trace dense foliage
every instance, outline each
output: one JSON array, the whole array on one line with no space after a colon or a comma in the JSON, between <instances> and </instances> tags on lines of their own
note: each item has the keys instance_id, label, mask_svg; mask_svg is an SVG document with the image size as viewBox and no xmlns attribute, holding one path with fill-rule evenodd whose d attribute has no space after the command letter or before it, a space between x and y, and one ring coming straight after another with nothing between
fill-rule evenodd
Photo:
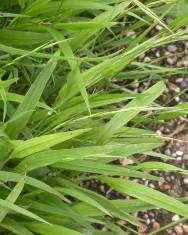
<instances>
[{"instance_id":1,"label":"dense foliage","mask_svg":"<svg viewBox=\"0 0 188 235\"><path fill-rule=\"evenodd\" d=\"M163 180L151 174L152 170L173 171L188 174L185 170L160 162L160 158L170 159L170 156L160 154L154 150L163 145L165 138L145 128L148 123L160 122L185 114L187 110L187 104L173 107L161 106L158 99L165 90L166 76L187 73L184 68L169 68L157 65L151 61L149 63L139 62L138 58L151 49L187 39L188 31L184 27L188 22L188 5L186 0L150 0L146 1L132 0L10 0L0 0L0 56L1 60L0 81L0 116L1 120L0 139L0 178L1 182L0 205L0 230L5 234L30 235L34 234L53 235L105 234L114 235L128 234L142 222L133 216L133 212L159 207L188 218L188 208L183 202L150 188L134 182L133 178L142 178L156 181ZM129 195L131 199L116 199L108 198L94 190L85 187L86 182L93 181L112 188L124 196ZM135 79L141 82L150 80L150 88L140 93L135 93L130 88ZM118 163L120 158L132 159L135 164L122 166ZM114 223L116 218L129 222L127 226L121 227ZM148 162L140 163L137 157L141 154L147 155ZM158 158L158 163L150 161L150 157ZM165 20L168 15L172 20L166 25ZM99 230L104 224L108 231Z\"/></svg>"}]
</instances>

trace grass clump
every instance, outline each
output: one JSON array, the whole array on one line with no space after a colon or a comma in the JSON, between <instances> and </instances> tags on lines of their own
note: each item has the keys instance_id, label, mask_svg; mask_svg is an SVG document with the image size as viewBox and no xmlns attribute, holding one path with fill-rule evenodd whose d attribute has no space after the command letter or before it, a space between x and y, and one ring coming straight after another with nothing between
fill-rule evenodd
<instances>
[{"instance_id":1,"label":"grass clump","mask_svg":"<svg viewBox=\"0 0 188 235\"><path fill-rule=\"evenodd\" d=\"M153 151L163 145L165 139L142 127L149 122L158 122L186 114L188 107L186 103L175 107L161 106L157 99L162 95L166 88L165 75L185 74L186 70L182 68L169 68L155 65L154 61L147 63L138 62L138 57L156 47L188 39L187 29L178 30L186 25L188 21L186 1L139 1L107 0L103 1L95 0L58 1L48 0L13 0L0 2L1 15L0 44L1 67L0 74L0 115L1 119L0 136L0 177L1 183L0 210L0 230L5 234L29 235L36 234L76 235L83 234L130 234L133 226L141 225L141 220L133 216L133 212L159 207L178 214L184 217L188 217L187 207L183 202L152 189L132 181L133 178L142 178L157 181L163 180L149 173L153 170L169 171L187 174L187 171L164 163L150 161L142 163L135 157L139 154L167 159L171 158ZM132 199L111 200L93 190L84 188L85 181L93 179L104 183L123 195L129 195ZM141 93L134 93L129 88L135 79L141 83L149 79L151 87ZM113 163L126 156L135 163L131 166L123 166ZM115 224L115 218L129 222L130 226L122 227ZM173 20L167 26L165 22L167 16ZM121 86L118 81L124 82L128 87ZM106 226L106 231L100 231L102 226ZM155 30L157 25L161 27L160 31ZM129 32L136 32L134 36Z\"/></svg>"}]
</instances>

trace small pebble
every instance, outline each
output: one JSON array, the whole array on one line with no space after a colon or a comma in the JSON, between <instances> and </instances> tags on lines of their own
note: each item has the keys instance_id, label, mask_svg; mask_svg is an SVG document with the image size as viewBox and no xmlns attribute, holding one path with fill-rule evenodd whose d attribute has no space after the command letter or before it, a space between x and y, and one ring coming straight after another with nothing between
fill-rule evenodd
<instances>
[{"instance_id":1,"label":"small pebble","mask_svg":"<svg viewBox=\"0 0 188 235\"><path fill-rule=\"evenodd\" d=\"M162 135L162 133L159 129L158 131L157 129L156 134L161 135Z\"/></svg>"},{"instance_id":2,"label":"small pebble","mask_svg":"<svg viewBox=\"0 0 188 235\"><path fill-rule=\"evenodd\" d=\"M172 156L175 157L177 156L176 153L172 153Z\"/></svg>"},{"instance_id":3,"label":"small pebble","mask_svg":"<svg viewBox=\"0 0 188 235\"><path fill-rule=\"evenodd\" d=\"M188 184L188 177L184 178L183 182L186 184Z\"/></svg>"},{"instance_id":4,"label":"small pebble","mask_svg":"<svg viewBox=\"0 0 188 235\"><path fill-rule=\"evenodd\" d=\"M138 183L138 179L133 179L132 182Z\"/></svg>"},{"instance_id":5,"label":"small pebble","mask_svg":"<svg viewBox=\"0 0 188 235\"><path fill-rule=\"evenodd\" d=\"M175 230L177 233L178 234L183 234L183 230L181 226L177 226L176 225Z\"/></svg>"},{"instance_id":6,"label":"small pebble","mask_svg":"<svg viewBox=\"0 0 188 235\"><path fill-rule=\"evenodd\" d=\"M157 58L161 57L160 52L158 50L155 55L157 56L155 57L159 57Z\"/></svg>"},{"instance_id":7,"label":"small pebble","mask_svg":"<svg viewBox=\"0 0 188 235\"><path fill-rule=\"evenodd\" d=\"M138 212L134 212L133 215L133 216L137 218L138 216Z\"/></svg>"},{"instance_id":8,"label":"small pebble","mask_svg":"<svg viewBox=\"0 0 188 235\"><path fill-rule=\"evenodd\" d=\"M183 82L184 78L177 78L176 81L176 83L180 83Z\"/></svg>"},{"instance_id":9,"label":"small pebble","mask_svg":"<svg viewBox=\"0 0 188 235\"><path fill-rule=\"evenodd\" d=\"M188 233L188 225L184 225L182 226L185 233Z\"/></svg>"},{"instance_id":10,"label":"small pebble","mask_svg":"<svg viewBox=\"0 0 188 235\"><path fill-rule=\"evenodd\" d=\"M162 186L162 188L164 191L168 191L171 190L172 186L170 184L166 183L165 182Z\"/></svg>"},{"instance_id":11,"label":"small pebble","mask_svg":"<svg viewBox=\"0 0 188 235\"><path fill-rule=\"evenodd\" d=\"M101 185L100 188L101 192L104 193L106 192L105 186L103 185Z\"/></svg>"},{"instance_id":12,"label":"small pebble","mask_svg":"<svg viewBox=\"0 0 188 235\"><path fill-rule=\"evenodd\" d=\"M151 60L151 58L147 56L144 58L144 62L150 62Z\"/></svg>"},{"instance_id":13,"label":"small pebble","mask_svg":"<svg viewBox=\"0 0 188 235\"><path fill-rule=\"evenodd\" d=\"M169 155L170 157L171 153L170 149L166 149L168 150L165 150L165 154Z\"/></svg>"},{"instance_id":14,"label":"small pebble","mask_svg":"<svg viewBox=\"0 0 188 235\"><path fill-rule=\"evenodd\" d=\"M180 101L180 97L176 96L178 97L175 97L175 101L178 102Z\"/></svg>"},{"instance_id":15,"label":"small pebble","mask_svg":"<svg viewBox=\"0 0 188 235\"><path fill-rule=\"evenodd\" d=\"M120 220L116 221L116 225L117 224L121 226L124 226L127 222L123 220Z\"/></svg>"},{"instance_id":16,"label":"small pebble","mask_svg":"<svg viewBox=\"0 0 188 235\"><path fill-rule=\"evenodd\" d=\"M176 154L179 156L182 156L183 154L183 152L179 150L177 152L176 150Z\"/></svg>"},{"instance_id":17,"label":"small pebble","mask_svg":"<svg viewBox=\"0 0 188 235\"><path fill-rule=\"evenodd\" d=\"M170 176L166 176L166 180L169 181L171 181L171 177Z\"/></svg>"},{"instance_id":18,"label":"small pebble","mask_svg":"<svg viewBox=\"0 0 188 235\"><path fill-rule=\"evenodd\" d=\"M147 219L146 222L146 224L150 224L151 220L150 222L150 219Z\"/></svg>"},{"instance_id":19,"label":"small pebble","mask_svg":"<svg viewBox=\"0 0 188 235\"><path fill-rule=\"evenodd\" d=\"M173 231L173 229L168 229L167 232L171 235Z\"/></svg>"},{"instance_id":20,"label":"small pebble","mask_svg":"<svg viewBox=\"0 0 188 235\"><path fill-rule=\"evenodd\" d=\"M180 86L183 90L184 89L188 87L188 82L184 81L183 80L180 84Z\"/></svg>"},{"instance_id":21,"label":"small pebble","mask_svg":"<svg viewBox=\"0 0 188 235\"><path fill-rule=\"evenodd\" d=\"M158 31L162 30L163 27L161 25L157 25L156 28Z\"/></svg>"},{"instance_id":22,"label":"small pebble","mask_svg":"<svg viewBox=\"0 0 188 235\"><path fill-rule=\"evenodd\" d=\"M164 55L168 56L166 55L170 55L170 52L166 51L165 50Z\"/></svg>"},{"instance_id":23,"label":"small pebble","mask_svg":"<svg viewBox=\"0 0 188 235\"><path fill-rule=\"evenodd\" d=\"M152 217L155 217L155 214L152 212L151 212L148 214Z\"/></svg>"},{"instance_id":24,"label":"small pebble","mask_svg":"<svg viewBox=\"0 0 188 235\"><path fill-rule=\"evenodd\" d=\"M183 63L182 65L182 61L178 61L176 65L178 67L182 67Z\"/></svg>"},{"instance_id":25,"label":"small pebble","mask_svg":"<svg viewBox=\"0 0 188 235\"><path fill-rule=\"evenodd\" d=\"M126 158L121 159L120 161L123 166L131 165L135 162L134 161L125 157Z\"/></svg>"},{"instance_id":26,"label":"small pebble","mask_svg":"<svg viewBox=\"0 0 188 235\"><path fill-rule=\"evenodd\" d=\"M188 56L185 56L182 61L183 66L188 67Z\"/></svg>"},{"instance_id":27,"label":"small pebble","mask_svg":"<svg viewBox=\"0 0 188 235\"><path fill-rule=\"evenodd\" d=\"M154 189L155 188L154 184L151 184L150 182L149 187Z\"/></svg>"},{"instance_id":28,"label":"small pebble","mask_svg":"<svg viewBox=\"0 0 188 235\"><path fill-rule=\"evenodd\" d=\"M170 24L172 21L172 19L168 18L164 21L168 24Z\"/></svg>"},{"instance_id":29,"label":"small pebble","mask_svg":"<svg viewBox=\"0 0 188 235\"><path fill-rule=\"evenodd\" d=\"M172 221L178 221L180 219L179 215L175 215L172 217Z\"/></svg>"},{"instance_id":30,"label":"small pebble","mask_svg":"<svg viewBox=\"0 0 188 235\"><path fill-rule=\"evenodd\" d=\"M168 59L167 57L167 62L169 65L173 65L177 62L177 58L175 57L169 57Z\"/></svg>"},{"instance_id":31,"label":"small pebble","mask_svg":"<svg viewBox=\"0 0 188 235\"><path fill-rule=\"evenodd\" d=\"M188 160L188 154L184 154L184 159L187 160Z\"/></svg>"},{"instance_id":32,"label":"small pebble","mask_svg":"<svg viewBox=\"0 0 188 235\"><path fill-rule=\"evenodd\" d=\"M144 224L141 224L138 229L138 232L142 234L145 232L146 232L147 228L148 227Z\"/></svg>"},{"instance_id":33,"label":"small pebble","mask_svg":"<svg viewBox=\"0 0 188 235\"><path fill-rule=\"evenodd\" d=\"M187 49L188 47L188 42L187 40L184 44Z\"/></svg>"},{"instance_id":34,"label":"small pebble","mask_svg":"<svg viewBox=\"0 0 188 235\"><path fill-rule=\"evenodd\" d=\"M155 230L161 229L159 228L161 227L160 224L158 222L154 222L152 225L152 229Z\"/></svg>"},{"instance_id":35,"label":"small pebble","mask_svg":"<svg viewBox=\"0 0 188 235\"><path fill-rule=\"evenodd\" d=\"M168 51L174 53L178 50L177 46L175 45L169 45L167 48Z\"/></svg>"}]
</instances>

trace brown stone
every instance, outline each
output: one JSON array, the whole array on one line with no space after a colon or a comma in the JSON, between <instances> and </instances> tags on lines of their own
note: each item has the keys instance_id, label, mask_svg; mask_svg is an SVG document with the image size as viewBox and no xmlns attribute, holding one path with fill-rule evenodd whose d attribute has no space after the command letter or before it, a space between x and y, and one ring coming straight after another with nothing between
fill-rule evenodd
<instances>
[{"instance_id":1,"label":"brown stone","mask_svg":"<svg viewBox=\"0 0 188 235\"><path fill-rule=\"evenodd\" d=\"M123 166L130 165L131 165L135 162L133 160L129 159L126 157L125 157L120 160L120 161Z\"/></svg>"},{"instance_id":2,"label":"brown stone","mask_svg":"<svg viewBox=\"0 0 188 235\"><path fill-rule=\"evenodd\" d=\"M116 223L117 224L120 226L124 226L127 222L123 220L117 220Z\"/></svg>"},{"instance_id":3,"label":"brown stone","mask_svg":"<svg viewBox=\"0 0 188 235\"><path fill-rule=\"evenodd\" d=\"M145 224L141 224L138 228L138 232L142 234L144 234L147 230L147 226Z\"/></svg>"},{"instance_id":4,"label":"brown stone","mask_svg":"<svg viewBox=\"0 0 188 235\"><path fill-rule=\"evenodd\" d=\"M183 225L182 228L183 226L183 231L186 233L188 233L188 225Z\"/></svg>"},{"instance_id":5,"label":"brown stone","mask_svg":"<svg viewBox=\"0 0 188 235\"><path fill-rule=\"evenodd\" d=\"M171 184L167 183L164 183L162 186L162 188L164 191L168 191L172 189L172 188Z\"/></svg>"},{"instance_id":6,"label":"brown stone","mask_svg":"<svg viewBox=\"0 0 188 235\"><path fill-rule=\"evenodd\" d=\"M175 230L177 234L183 234L183 230L181 226L180 227L179 225L175 227Z\"/></svg>"},{"instance_id":7,"label":"brown stone","mask_svg":"<svg viewBox=\"0 0 188 235\"><path fill-rule=\"evenodd\" d=\"M152 225L152 229L155 230L156 230L160 229L161 225L157 222L154 222Z\"/></svg>"}]
</instances>

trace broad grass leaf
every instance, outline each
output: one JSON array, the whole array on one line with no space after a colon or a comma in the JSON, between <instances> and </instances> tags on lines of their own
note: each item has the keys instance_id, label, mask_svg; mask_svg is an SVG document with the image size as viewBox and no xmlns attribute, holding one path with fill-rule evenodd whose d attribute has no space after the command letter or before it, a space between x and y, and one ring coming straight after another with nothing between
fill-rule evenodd
<instances>
[{"instance_id":1,"label":"broad grass leaf","mask_svg":"<svg viewBox=\"0 0 188 235\"><path fill-rule=\"evenodd\" d=\"M143 153L145 154L145 155L159 158L167 160L176 160L174 158L169 156L165 154L160 153L152 151L148 151Z\"/></svg>"},{"instance_id":2,"label":"broad grass leaf","mask_svg":"<svg viewBox=\"0 0 188 235\"><path fill-rule=\"evenodd\" d=\"M187 217L188 215L188 207L179 201L171 197L160 192L142 185L123 179L118 179L107 177L101 177L103 176L99 177L101 180L109 185L119 192L139 199L152 205L154 205L160 208L162 208L174 213Z\"/></svg>"},{"instance_id":3,"label":"broad grass leaf","mask_svg":"<svg viewBox=\"0 0 188 235\"><path fill-rule=\"evenodd\" d=\"M89 22L109 22L114 21L124 13L126 12L126 10L131 2L129 0L125 2L122 2L113 7L98 15ZM98 34L99 36L100 29L92 30L88 29L88 30L77 32L73 35L73 40L71 40L71 47L75 50L83 46L89 47L89 45L93 42L92 38L93 36ZM95 40L96 40L95 36L94 39Z\"/></svg>"},{"instance_id":4,"label":"broad grass leaf","mask_svg":"<svg viewBox=\"0 0 188 235\"><path fill-rule=\"evenodd\" d=\"M4 208L5 209L9 210L13 210L13 211L25 216L30 218L41 222L46 223L48 224L49 223L37 215L25 209L23 209L23 208L16 205L6 200L0 199L0 206Z\"/></svg>"},{"instance_id":5,"label":"broad grass leaf","mask_svg":"<svg viewBox=\"0 0 188 235\"><path fill-rule=\"evenodd\" d=\"M11 46L3 45L5 44L0 44L0 49L1 51L11 55L16 55L22 57L32 57L43 58L47 58L49 59L53 57L53 55L45 53L37 52L34 50L31 51L29 50L17 48ZM58 56L56 56L60 59L62 57Z\"/></svg>"},{"instance_id":6,"label":"broad grass leaf","mask_svg":"<svg viewBox=\"0 0 188 235\"><path fill-rule=\"evenodd\" d=\"M11 142L4 136L3 135L3 133L1 133L0 134L2 134L2 136L0 136L0 167L2 167L6 161L9 157L9 156L13 150L13 146Z\"/></svg>"},{"instance_id":7,"label":"broad grass leaf","mask_svg":"<svg viewBox=\"0 0 188 235\"><path fill-rule=\"evenodd\" d=\"M106 142L109 138L121 128L125 125L141 111L141 110L136 109L139 107L145 107L151 103L158 97L161 95L165 88L165 86L163 82L161 81L156 84L143 93L143 96L135 99L129 103L129 104L124 107L125 112L121 112L115 115L105 126L99 133L98 138L98 143L102 143ZM126 111L127 108L135 108L135 110L127 112ZM148 96L147 97L147 98L144 97Z\"/></svg>"},{"instance_id":8,"label":"broad grass leaf","mask_svg":"<svg viewBox=\"0 0 188 235\"><path fill-rule=\"evenodd\" d=\"M52 224L48 225L48 224L32 222L33 223L24 223L24 225L32 231L38 234L47 235L53 234L56 235L60 235L64 234L69 235L83 235L83 233L78 232L74 230L64 227L64 226Z\"/></svg>"},{"instance_id":9,"label":"broad grass leaf","mask_svg":"<svg viewBox=\"0 0 188 235\"><path fill-rule=\"evenodd\" d=\"M25 158L19 163L15 169L16 172L22 172L29 171L53 164L62 162L64 163L68 163L68 161L80 161L84 159L99 159L103 157L101 156L107 155L109 154L108 158L112 158L114 156L124 156L126 153L126 156L144 151L150 150L161 145L162 144L156 143L150 143L148 144L138 144L128 145L118 144L110 145L92 146L76 148L68 149L54 150L50 150L37 153L32 155Z\"/></svg>"},{"instance_id":10,"label":"broad grass leaf","mask_svg":"<svg viewBox=\"0 0 188 235\"><path fill-rule=\"evenodd\" d=\"M53 24L54 27L58 30L88 30L88 28L93 29L99 29L111 27L117 23L115 22L93 22L90 21L86 22L80 22L64 23L60 23L58 22Z\"/></svg>"},{"instance_id":11,"label":"broad grass leaf","mask_svg":"<svg viewBox=\"0 0 188 235\"><path fill-rule=\"evenodd\" d=\"M18 2L21 8L23 9L25 7L26 1L24 0L18 0Z\"/></svg>"},{"instance_id":12,"label":"broad grass leaf","mask_svg":"<svg viewBox=\"0 0 188 235\"><path fill-rule=\"evenodd\" d=\"M188 10L188 1L186 0L179 0L178 2L177 0L175 12L176 16L179 16L186 15Z\"/></svg>"},{"instance_id":13,"label":"broad grass leaf","mask_svg":"<svg viewBox=\"0 0 188 235\"><path fill-rule=\"evenodd\" d=\"M25 182L25 180L23 176L12 190L5 200L6 201L13 203L15 203L15 202L20 195L23 189ZM9 211L10 210L6 208L2 208L0 212L0 224L3 221Z\"/></svg>"},{"instance_id":14,"label":"broad grass leaf","mask_svg":"<svg viewBox=\"0 0 188 235\"><path fill-rule=\"evenodd\" d=\"M97 202L107 210L115 217L120 218L129 222L134 225L140 225L140 224L139 220L134 217L126 212L125 210L121 210L121 208L117 207L116 206L112 204L111 200L109 200L103 196L98 194L98 193L82 188L79 186L71 182L72 181L65 180L61 178L57 178L56 181L57 182L58 182L60 186L65 187L65 186L68 188L75 189L87 195L91 198Z\"/></svg>"},{"instance_id":15,"label":"broad grass leaf","mask_svg":"<svg viewBox=\"0 0 188 235\"><path fill-rule=\"evenodd\" d=\"M25 31L21 31L6 29L1 29L0 32L0 43L9 46L17 46L22 48L25 46L35 46L40 45L47 42L51 40L51 36L50 35L46 33L30 32Z\"/></svg>"},{"instance_id":16,"label":"broad grass leaf","mask_svg":"<svg viewBox=\"0 0 188 235\"><path fill-rule=\"evenodd\" d=\"M14 234L21 235L35 235L25 227L20 222L15 220L14 218L14 220L10 218L5 218L3 222L1 224L0 222L0 227L5 228L7 230L8 230Z\"/></svg>"},{"instance_id":17,"label":"broad grass leaf","mask_svg":"<svg viewBox=\"0 0 188 235\"><path fill-rule=\"evenodd\" d=\"M52 187L47 184L46 183L34 178L27 176L24 177L25 181L25 184L27 184L34 187L39 189L45 192L47 192L56 196L63 200L65 200L65 199L61 193L60 193ZM4 181L19 182L21 178L22 180L23 175L21 174L5 171L0 171L0 180Z\"/></svg>"},{"instance_id":18,"label":"broad grass leaf","mask_svg":"<svg viewBox=\"0 0 188 235\"><path fill-rule=\"evenodd\" d=\"M188 113L188 102L184 102L184 103L176 105L177 106L172 107L172 110L170 110L170 109L159 114L159 117L158 115L157 120L166 120L164 121L174 119L180 116L185 115Z\"/></svg>"},{"instance_id":19,"label":"broad grass leaf","mask_svg":"<svg viewBox=\"0 0 188 235\"><path fill-rule=\"evenodd\" d=\"M18 103L22 103L24 99L24 96L22 95L10 92L5 92L7 102L8 101ZM53 111L53 109L46 104L41 102L38 102L37 107L39 107L45 109L49 111ZM1 100L1 96L0 98Z\"/></svg>"},{"instance_id":20,"label":"broad grass leaf","mask_svg":"<svg viewBox=\"0 0 188 235\"><path fill-rule=\"evenodd\" d=\"M149 16L154 19L154 20L160 24L170 32L172 33L172 32L164 22L160 20L160 18L149 8L144 4L138 0L133 0L134 3Z\"/></svg>"},{"instance_id":21,"label":"broad grass leaf","mask_svg":"<svg viewBox=\"0 0 188 235\"><path fill-rule=\"evenodd\" d=\"M87 92L85 83L80 72L78 63L76 63L74 67L70 73L68 77L66 93L70 95L66 95L67 99L72 96L71 92L72 88L72 84L76 84L79 89L80 92L85 102L87 108L90 114L91 112L91 110L89 101L89 97Z\"/></svg>"},{"instance_id":22,"label":"broad grass leaf","mask_svg":"<svg viewBox=\"0 0 188 235\"><path fill-rule=\"evenodd\" d=\"M60 187L59 189L58 187L58 191L59 191L65 194L66 195L68 195L78 199L79 200L84 202L94 207L99 209L99 210L104 212L105 214L110 215L110 212L107 210L97 202L82 192L79 191L75 189L64 188Z\"/></svg>"},{"instance_id":23,"label":"broad grass leaf","mask_svg":"<svg viewBox=\"0 0 188 235\"><path fill-rule=\"evenodd\" d=\"M27 113L28 111L28 114L23 117L16 120L16 122L14 121L12 123L10 119L10 121L7 125L6 129L6 133L13 139L17 137L26 125L33 111L36 107L45 87L53 72L55 68L57 63L57 59L51 58L46 65L41 71L29 89L22 103L21 103L12 117L13 121L15 117L19 116L23 113ZM59 52L56 52L55 55L59 55Z\"/></svg>"},{"instance_id":24,"label":"broad grass leaf","mask_svg":"<svg viewBox=\"0 0 188 235\"><path fill-rule=\"evenodd\" d=\"M58 127L62 125L63 123L64 122L69 119L76 114L78 115L83 113L83 112L87 111L87 108L85 104L79 98L78 102L74 102L73 98L69 101L70 105L71 106L66 107L65 105L65 109L66 110L62 111L54 117L51 118L48 123L48 129L50 129L54 127L58 129ZM93 109L99 107L116 103L126 100L135 98L137 95L135 97L135 94L122 94L108 94L104 95L100 94L102 95L90 96L89 99L90 107ZM62 101L61 98L57 104L56 104L55 108L62 105ZM67 103L63 103L63 107L65 104Z\"/></svg>"},{"instance_id":25,"label":"broad grass leaf","mask_svg":"<svg viewBox=\"0 0 188 235\"><path fill-rule=\"evenodd\" d=\"M121 199L116 199L118 200L111 200L112 204L116 207L127 212L128 213L133 213L139 211L145 211L150 210L155 208L156 207L140 200L136 199L125 200ZM88 216L96 217L104 215L104 213L96 208L92 207L89 205L82 202L77 204L72 208L77 212L80 213L84 213Z\"/></svg>"},{"instance_id":26,"label":"broad grass leaf","mask_svg":"<svg viewBox=\"0 0 188 235\"><path fill-rule=\"evenodd\" d=\"M89 113L91 113L90 105L89 102L89 98L84 81L81 75L79 67L79 64L75 57L71 47L67 41L63 41L63 42L59 44L59 46L64 56L69 57L75 58L75 60L68 60L71 70L67 78L67 82L66 91L63 98L65 103L71 96L72 98L72 88L73 84L76 84L84 100ZM62 34L61 34L57 31L50 28L48 28L48 30L54 38L56 41L63 40L64 40L64 38ZM61 94L61 89L60 92Z\"/></svg>"},{"instance_id":27,"label":"broad grass leaf","mask_svg":"<svg viewBox=\"0 0 188 235\"><path fill-rule=\"evenodd\" d=\"M186 13L182 14L184 12L181 12L181 15L174 19L175 20L171 23L170 23L169 27L173 29L173 30L177 30L182 27L186 26L188 22L188 18L187 11L186 9Z\"/></svg>"},{"instance_id":28,"label":"broad grass leaf","mask_svg":"<svg viewBox=\"0 0 188 235\"><path fill-rule=\"evenodd\" d=\"M66 141L82 134L90 130L86 129L82 129L80 130L70 131L57 133L46 135L41 136L33 138L29 140L21 142L16 144L14 150L11 155L10 158L22 158L27 157L27 156L41 151L47 149L64 141Z\"/></svg>"},{"instance_id":29,"label":"broad grass leaf","mask_svg":"<svg viewBox=\"0 0 188 235\"><path fill-rule=\"evenodd\" d=\"M9 13L5 12L7 13L4 12L1 12L0 18L8 18L8 17L12 18L17 17L21 18L22 17L28 17L28 16L20 14Z\"/></svg>"},{"instance_id":30,"label":"broad grass leaf","mask_svg":"<svg viewBox=\"0 0 188 235\"><path fill-rule=\"evenodd\" d=\"M94 1L82 0L76 1L78 0L72 0L71 2L66 0L62 2L63 1L56 1L42 0L44 1L39 0L32 3L31 3L25 11L24 14L32 16L39 16L39 14L41 18L43 18L56 15L57 13L60 14L65 14L66 16L66 12L69 16L69 12L81 11L94 9L97 10L107 10L113 8L107 4L99 2Z\"/></svg>"},{"instance_id":31,"label":"broad grass leaf","mask_svg":"<svg viewBox=\"0 0 188 235\"><path fill-rule=\"evenodd\" d=\"M104 175L117 176L122 176L133 177L144 178L154 180L160 180L160 178L155 176L150 175L146 173L144 173L137 171L131 170L128 168L120 166L116 166L111 164L100 163L99 161L79 160L80 161L76 163L78 164L74 164L74 161L69 161L61 163L60 162L56 164L53 165L54 167L63 169L72 170L80 172L86 172L100 174Z\"/></svg>"},{"instance_id":32,"label":"broad grass leaf","mask_svg":"<svg viewBox=\"0 0 188 235\"><path fill-rule=\"evenodd\" d=\"M18 80L18 78L14 78L12 79L11 79L3 81L0 80L0 89L3 89L7 88L11 85L17 82Z\"/></svg>"},{"instance_id":33,"label":"broad grass leaf","mask_svg":"<svg viewBox=\"0 0 188 235\"><path fill-rule=\"evenodd\" d=\"M166 163L161 162L157 162L151 161L153 162L147 162L141 163L136 166L132 166L129 168L136 170L140 170L151 171L156 170L168 172L175 172L183 174L188 175L188 171L183 169Z\"/></svg>"}]
</instances>

